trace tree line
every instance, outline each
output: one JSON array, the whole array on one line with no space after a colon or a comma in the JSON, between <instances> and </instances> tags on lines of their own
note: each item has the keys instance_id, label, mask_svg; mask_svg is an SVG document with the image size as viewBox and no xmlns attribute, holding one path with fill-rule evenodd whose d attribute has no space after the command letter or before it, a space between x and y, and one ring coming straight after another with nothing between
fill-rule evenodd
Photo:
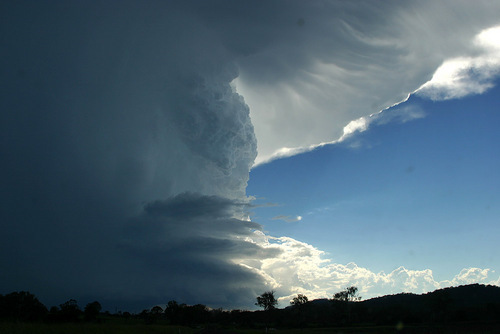
<instances>
[{"instance_id":1,"label":"tree line","mask_svg":"<svg viewBox=\"0 0 500 334\"><path fill-rule=\"evenodd\" d=\"M406 293L385 296L362 301L355 286L348 287L336 293L329 299L318 299L310 301L304 294L299 294L291 300L287 307L277 308L278 303L274 291L267 291L256 297L256 304L264 310L253 311L213 309L202 304L188 305L173 300L164 305L158 305L135 314L127 312L103 313L100 303L96 301L88 304L81 310L76 301L71 299L60 305L48 309L30 292L14 292L0 297L0 318L15 321L36 321L59 322L99 321L111 317L122 318L125 322L133 319L147 323L193 326L227 326L247 328L262 328L266 327L283 328L366 326L399 326L410 324L418 325L433 324L454 324L466 322L490 323L500 328L500 287L474 284L465 286L443 289L421 295Z\"/></svg>"},{"instance_id":2,"label":"tree line","mask_svg":"<svg viewBox=\"0 0 500 334\"><path fill-rule=\"evenodd\" d=\"M15 292L5 295L0 295L0 319L15 321L30 322L40 321L57 322L96 321L100 313L102 308L100 303L96 301L87 304L82 311L75 300L71 299L58 306L53 306L49 309L36 298L36 296L26 291L20 292Z\"/></svg>"}]
</instances>

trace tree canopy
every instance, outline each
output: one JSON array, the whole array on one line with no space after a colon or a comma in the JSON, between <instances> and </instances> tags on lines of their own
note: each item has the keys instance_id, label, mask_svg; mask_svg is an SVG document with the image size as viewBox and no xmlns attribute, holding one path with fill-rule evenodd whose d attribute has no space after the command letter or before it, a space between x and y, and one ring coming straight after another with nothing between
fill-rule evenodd
<instances>
[{"instance_id":1,"label":"tree canopy","mask_svg":"<svg viewBox=\"0 0 500 334\"><path fill-rule=\"evenodd\" d=\"M84 312L84 316L86 320L91 321L95 320L99 314L102 308L101 304L99 302L95 301L94 302L88 303L85 307Z\"/></svg>"},{"instance_id":2,"label":"tree canopy","mask_svg":"<svg viewBox=\"0 0 500 334\"><path fill-rule=\"evenodd\" d=\"M265 311L270 310L275 308L275 307L278 303L277 299L275 298L274 291L269 291L265 292L261 295L257 297L257 302L258 303L254 304L264 308Z\"/></svg>"},{"instance_id":3,"label":"tree canopy","mask_svg":"<svg viewBox=\"0 0 500 334\"><path fill-rule=\"evenodd\" d=\"M334 294L333 299L334 300L342 301L346 302L353 301L357 301L361 300L361 296L358 295L358 288L355 286L352 286L348 287L344 290L340 292Z\"/></svg>"},{"instance_id":4,"label":"tree canopy","mask_svg":"<svg viewBox=\"0 0 500 334\"><path fill-rule=\"evenodd\" d=\"M308 301L308 297L302 294L298 294L297 297L294 297L290 304L294 306L299 306L307 303Z\"/></svg>"}]
</instances>

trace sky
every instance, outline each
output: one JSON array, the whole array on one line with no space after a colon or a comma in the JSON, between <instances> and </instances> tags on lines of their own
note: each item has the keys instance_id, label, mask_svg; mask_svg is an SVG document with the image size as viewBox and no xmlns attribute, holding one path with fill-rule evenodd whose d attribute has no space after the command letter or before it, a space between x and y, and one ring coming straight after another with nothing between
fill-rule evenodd
<instances>
[{"instance_id":1,"label":"sky","mask_svg":"<svg viewBox=\"0 0 500 334\"><path fill-rule=\"evenodd\" d=\"M31 291L50 307L74 298L82 305L97 299L108 309L136 311L172 300L189 304L201 303L213 307L254 309L255 296L273 289L283 308L299 292L311 298L326 298L354 283L364 298L402 292L421 293L448 286L475 283L500 285L500 265L495 241L499 233L499 124L498 107L500 63L500 2L493 1L204 1L53 1L47 2L29 1L3 2L0 6L0 152L2 159L0 166L0 294L23 290Z\"/></svg>"}]
</instances>

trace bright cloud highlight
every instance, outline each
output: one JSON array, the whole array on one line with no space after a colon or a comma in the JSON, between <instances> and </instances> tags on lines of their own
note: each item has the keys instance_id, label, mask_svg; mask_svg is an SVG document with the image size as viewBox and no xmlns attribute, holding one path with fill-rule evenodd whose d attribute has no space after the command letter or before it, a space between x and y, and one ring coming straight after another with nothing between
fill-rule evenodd
<instances>
[{"instance_id":1,"label":"bright cloud highlight","mask_svg":"<svg viewBox=\"0 0 500 334\"><path fill-rule=\"evenodd\" d=\"M369 117L405 101L414 91L434 99L455 98L474 93L480 93L491 87L491 81L498 73L499 60L497 30L498 18L490 14L499 9L497 3L454 3L425 1L412 4L410 9L402 3L392 3L364 12L360 8L331 1L324 6L301 6L295 3L305 17L328 16L327 20L310 22L306 19L303 27L289 27L278 33L286 39L275 41L274 49L258 49L249 56L238 61L240 75L232 83L249 106L258 142L258 154L255 165L306 152L325 145L339 142L351 133L366 129ZM337 13L350 13L351 21ZM454 31L440 35L439 31ZM417 15L409 16L409 10ZM280 63L284 58L289 61Z\"/></svg>"},{"instance_id":2,"label":"bright cloud highlight","mask_svg":"<svg viewBox=\"0 0 500 334\"><path fill-rule=\"evenodd\" d=\"M473 42L474 49L470 52L474 55L454 58L445 61L436 71L431 80L418 89L416 93L434 100L444 100L462 97L473 94L480 94L493 87L493 80L497 77L500 72L500 26L484 30L477 35Z\"/></svg>"},{"instance_id":3,"label":"bright cloud highlight","mask_svg":"<svg viewBox=\"0 0 500 334\"><path fill-rule=\"evenodd\" d=\"M325 253L309 244L285 237L275 238L267 237L259 243L263 248L279 250L277 257L262 259L260 267L266 278L268 286L276 290L284 307L290 299L300 293L307 295L309 299L330 298L337 292L350 285L359 287L361 296L366 299L383 295L403 292L422 293L445 287L475 283L490 284L498 284L499 278L490 269L466 268L450 280L438 281L433 277L432 269L411 270L401 266L388 273L382 272L376 273L367 268L359 267L355 263L339 264L325 258Z\"/></svg>"}]
</instances>

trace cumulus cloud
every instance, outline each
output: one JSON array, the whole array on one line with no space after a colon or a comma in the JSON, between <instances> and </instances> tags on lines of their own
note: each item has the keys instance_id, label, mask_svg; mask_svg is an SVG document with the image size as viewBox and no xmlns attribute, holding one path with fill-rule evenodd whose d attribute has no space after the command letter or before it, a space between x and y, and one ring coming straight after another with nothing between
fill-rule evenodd
<instances>
[{"instance_id":1,"label":"cumulus cloud","mask_svg":"<svg viewBox=\"0 0 500 334\"><path fill-rule=\"evenodd\" d=\"M491 269L471 268L463 268L460 273L455 276L452 280L448 281L444 281L443 284L452 286L461 285L476 283L491 284L495 284L495 280L491 280L490 273L494 273Z\"/></svg>"},{"instance_id":2,"label":"cumulus cloud","mask_svg":"<svg viewBox=\"0 0 500 334\"><path fill-rule=\"evenodd\" d=\"M324 252L309 244L286 237L270 238L260 243L263 247L281 250L277 256L268 258L262 260L262 270L272 279L271 284L280 297L281 306L286 306L293 297L300 293L307 295L309 299L326 298L331 298L335 292L342 290L347 286L354 285L360 289L360 295L365 299L388 294L394 294L402 292L423 293L446 287L473 283L498 284L491 269L465 268L451 280L437 281L434 277L431 269L414 270L408 269L402 266L388 273L382 272L374 272L367 268L361 267L352 262L347 264L334 263L331 259L327 259Z\"/></svg>"}]
</instances>

